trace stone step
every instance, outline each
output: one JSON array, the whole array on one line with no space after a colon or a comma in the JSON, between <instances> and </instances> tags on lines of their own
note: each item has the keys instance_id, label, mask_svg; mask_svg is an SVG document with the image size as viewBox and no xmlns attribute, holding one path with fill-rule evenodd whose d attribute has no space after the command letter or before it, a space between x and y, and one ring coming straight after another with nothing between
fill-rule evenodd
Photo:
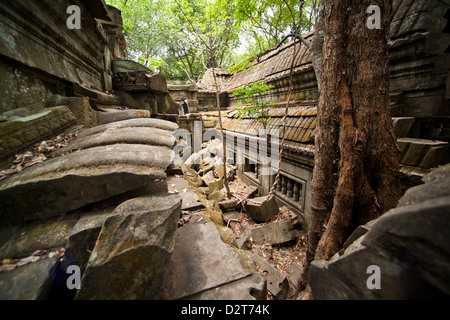
<instances>
[{"instance_id":1,"label":"stone step","mask_svg":"<svg viewBox=\"0 0 450 320\"><path fill-rule=\"evenodd\" d=\"M412 138L399 138L397 140L398 146L401 152L399 160L402 165L418 167L426 169L433 168L446 163L446 159L448 146L448 142L432 140Z\"/></svg>"},{"instance_id":2,"label":"stone step","mask_svg":"<svg viewBox=\"0 0 450 320\"><path fill-rule=\"evenodd\" d=\"M119 144L133 144L138 145L159 146L169 148L171 149L175 143L175 138L170 131L155 128L141 127L128 128L130 127L121 128L113 129L87 136L79 138L73 141L67 146L58 150L53 153L54 156L58 156L77 150L82 150L100 146Z\"/></svg>"},{"instance_id":3,"label":"stone step","mask_svg":"<svg viewBox=\"0 0 450 320\"><path fill-rule=\"evenodd\" d=\"M95 147L79 151L46 161L26 169L0 182L0 227L38 219L45 219L59 215L81 207L87 204L97 202L125 192L139 188L148 188L149 192L157 190L167 190L165 170L173 160L173 151L165 147L129 144L118 144L107 146Z\"/></svg>"}]
</instances>

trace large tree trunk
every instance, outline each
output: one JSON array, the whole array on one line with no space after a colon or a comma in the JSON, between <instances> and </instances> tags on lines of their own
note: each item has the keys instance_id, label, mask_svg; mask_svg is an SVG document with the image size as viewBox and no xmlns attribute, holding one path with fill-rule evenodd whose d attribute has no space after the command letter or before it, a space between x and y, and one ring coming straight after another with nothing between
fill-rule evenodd
<instances>
[{"instance_id":1,"label":"large tree trunk","mask_svg":"<svg viewBox=\"0 0 450 320\"><path fill-rule=\"evenodd\" d=\"M323 40L320 76L320 90L315 143L316 147L312 185L311 218L308 232L307 255L301 284L305 287L310 263L314 260L328 260L339 250L351 232L360 224L364 224L396 206L401 194L399 175L398 153L389 110L389 70L386 34L388 30L390 18L390 0L324 0L322 16ZM370 14L366 14L367 7L374 4L381 8L381 29L370 29L365 25Z\"/></svg>"}]
</instances>

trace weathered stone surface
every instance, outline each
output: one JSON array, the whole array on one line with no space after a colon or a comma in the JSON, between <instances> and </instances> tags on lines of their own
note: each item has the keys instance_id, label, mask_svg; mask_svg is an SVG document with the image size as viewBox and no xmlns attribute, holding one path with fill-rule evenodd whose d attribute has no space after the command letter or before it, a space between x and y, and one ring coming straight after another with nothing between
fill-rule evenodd
<instances>
[{"instance_id":1,"label":"weathered stone surface","mask_svg":"<svg viewBox=\"0 0 450 320\"><path fill-rule=\"evenodd\" d=\"M403 206L411 205L415 205L428 200L436 199L442 197L450 197L450 165L446 165L438 168L434 170L423 178L426 183L407 190L404 195L399 202L398 207Z\"/></svg>"},{"instance_id":2,"label":"weathered stone surface","mask_svg":"<svg viewBox=\"0 0 450 320\"><path fill-rule=\"evenodd\" d=\"M117 145L97 147L79 151L57 158L52 159L28 168L0 182L0 199L1 225L16 224L25 221L50 218L81 207L89 203L100 201L121 193L141 187L160 189L167 189L166 183L162 184L154 181L167 178L164 171L172 161L173 155L172 151L166 148L153 146L121 144Z\"/></svg>"},{"instance_id":3,"label":"weathered stone surface","mask_svg":"<svg viewBox=\"0 0 450 320\"><path fill-rule=\"evenodd\" d=\"M407 136L412 125L414 121L414 117L394 117L392 118L393 122L394 132L396 137L399 138L405 137Z\"/></svg>"},{"instance_id":4,"label":"weathered stone surface","mask_svg":"<svg viewBox=\"0 0 450 320\"><path fill-rule=\"evenodd\" d=\"M230 199L227 199L220 202L219 201L219 206L223 213L224 212L234 211L240 208L240 203L238 199L234 198Z\"/></svg>"},{"instance_id":5,"label":"weathered stone surface","mask_svg":"<svg viewBox=\"0 0 450 320\"><path fill-rule=\"evenodd\" d=\"M82 138L88 136L94 135L101 132L123 128L147 127L160 129L170 131L174 131L179 127L176 123L164 120L152 118L135 118L137 119L132 119L96 126L96 127L81 131L78 135L78 138Z\"/></svg>"},{"instance_id":6,"label":"weathered stone surface","mask_svg":"<svg viewBox=\"0 0 450 320\"><path fill-rule=\"evenodd\" d=\"M21 150L31 145L52 135L56 135L68 129L76 124L76 119L72 112L64 105L59 107L48 108L37 110L24 109L12 111L6 114L9 121L0 123L0 166L10 157Z\"/></svg>"},{"instance_id":7,"label":"weathered stone surface","mask_svg":"<svg viewBox=\"0 0 450 320\"><path fill-rule=\"evenodd\" d=\"M81 289L77 292L76 299L106 299L110 300L129 299L158 299L163 277L174 247L174 234L176 229L181 207L181 198L177 195L162 195L160 196L145 196L129 200L118 206L110 217L105 221L83 276L81 284Z\"/></svg>"},{"instance_id":8,"label":"weathered stone surface","mask_svg":"<svg viewBox=\"0 0 450 320\"><path fill-rule=\"evenodd\" d=\"M232 282L248 277L253 273L243 267L236 253L221 241L218 230L212 222L204 224L195 224L179 228L176 233L175 240L175 248L169 265L166 272L162 294L162 299L178 299L191 297L195 294ZM245 287L246 294L250 293L251 287ZM236 292L236 296L241 295Z\"/></svg>"},{"instance_id":9,"label":"weathered stone surface","mask_svg":"<svg viewBox=\"0 0 450 320\"><path fill-rule=\"evenodd\" d=\"M146 71L136 70L124 72L114 72L113 85L114 90L119 91L153 91L165 93L168 93L166 80L165 76L160 74L156 74L151 71L147 69Z\"/></svg>"},{"instance_id":10,"label":"weathered stone surface","mask_svg":"<svg viewBox=\"0 0 450 320\"><path fill-rule=\"evenodd\" d=\"M286 299L288 292L289 288L289 284L286 276L284 275L268 262L256 254L252 254L252 259L256 264L262 271L267 280L267 287L269 292L278 300L282 300Z\"/></svg>"},{"instance_id":11,"label":"weathered stone surface","mask_svg":"<svg viewBox=\"0 0 450 320\"><path fill-rule=\"evenodd\" d=\"M39 260L14 269L10 271L0 272L0 300L39 300L47 298L54 278L55 278L57 271L60 256L55 256L55 257Z\"/></svg>"},{"instance_id":12,"label":"weathered stone surface","mask_svg":"<svg viewBox=\"0 0 450 320\"><path fill-rule=\"evenodd\" d=\"M99 109L102 111L97 111L98 122L100 125L109 123L136 118L149 118L151 115L149 110L141 110L137 109L125 110L120 110L113 108L108 108L104 107Z\"/></svg>"},{"instance_id":13,"label":"weathered stone surface","mask_svg":"<svg viewBox=\"0 0 450 320\"><path fill-rule=\"evenodd\" d=\"M400 159L400 163L410 166L413 166L427 168L432 168L445 163L448 144L447 142L412 138L398 138L398 144L401 151Z\"/></svg>"},{"instance_id":14,"label":"weathered stone surface","mask_svg":"<svg viewBox=\"0 0 450 320\"><path fill-rule=\"evenodd\" d=\"M448 271L450 267L450 247L447 236L450 232L450 203L449 190L448 186L445 192L430 200L423 198L416 198L412 202L401 199L400 206L388 212L367 226L369 231L349 245L342 255L337 254L329 261L316 261L311 264L308 281L315 299L419 299L448 298L450 294L450 279ZM370 276L367 272L368 267L373 265L378 266L380 271L380 289L368 289L367 282ZM418 188L425 192L423 186L432 186L434 179L441 181L448 180L449 172L448 166L431 176L425 185L412 188L411 190ZM411 199L411 194L403 197Z\"/></svg>"},{"instance_id":15,"label":"weathered stone surface","mask_svg":"<svg viewBox=\"0 0 450 320\"><path fill-rule=\"evenodd\" d=\"M58 247L65 247L70 234L79 217L78 214L72 214L54 218L44 221L39 221L28 224L22 227L12 236L10 240L3 245L0 249L0 259L11 258L20 258L29 256L34 252L38 250L46 250Z\"/></svg>"},{"instance_id":16,"label":"weathered stone surface","mask_svg":"<svg viewBox=\"0 0 450 320\"><path fill-rule=\"evenodd\" d=\"M189 182L182 177L170 176L167 179L167 181L169 192L179 193L182 200L182 204L181 209L184 210L193 210L198 209L204 206L199 199L197 195L194 190L190 187Z\"/></svg>"},{"instance_id":17,"label":"weathered stone surface","mask_svg":"<svg viewBox=\"0 0 450 320\"><path fill-rule=\"evenodd\" d=\"M172 148L175 142L175 139L171 132L162 129L143 127L137 127L133 128L121 128L110 130L87 136L83 138L78 138L72 142L67 146L56 151L53 155L58 156L75 150L82 149L80 150L101 146L119 144L123 143L139 145L160 146L170 148Z\"/></svg>"},{"instance_id":18,"label":"weathered stone surface","mask_svg":"<svg viewBox=\"0 0 450 320\"><path fill-rule=\"evenodd\" d=\"M291 241L296 238L296 234L293 226L291 220L281 220L261 226L253 228L252 232L252 236L255 243L264 243L279 244Z\"/></svg>"},{"instance_id":19,"label":"weathered stone surface","mask_svg":"<svg viewBox=\"0 0 450 320\"><path fill-rule=\"evenodd\" d=\"M278 213L279 209L276 200L273 196L268 197L264 196L262 197L255 198L247 201L246 208L247 212L252 219L257 222L266 222L270 220L274 216Z\"/></svg>"},{"instance_id":20,"label":"weathered stone surface","mask_svg":"<svg viewBox=\"0 0 450 320\"><path fill-rule=\"evenodd\" d=\"M90 128L98 125L97 112L91 107L90 103L90 99L87 97L68 97L59 95L55 95L50 102L55 106L67 106L71 110L75 117L78 125L82 125L86 128Z\"/></svg>"},{"instance_id":21,"label":"weathered stone surface","mask_svg":"<svg viewBox=\"0 0 450 320\"><path fill-rule=\"evenodd\" d=\"M66 271L70 265L77 265L83 273L89 260L92 251L93 251L95 244L104 222L108 216L112 213L113 209L103 209L105 210L100 210L83 214L73 228L69 236L65 250L64 256L61 262L60 269L62 270L61 274L67 274Z\"/></svg>"},{"instance_id":22,"label":"weathered stone surface","mask_svg":"<svg viewBox=\"0 0 450 320\"><path fill-rule=\"evenodd\" d=\"M189 300L254 300L265 300L267 296L267 282L265 278L256 272L245 278L225 284L216 288L213 288L193 295L187 298Z\"/></svg>"},{"instance_id":23,"label":"weathered stone surface","mask_svg":"<svg viewBox=\"0 0 450 320\"><path fill-rule=\"evenodd\" d=\"M231 227L231 228L238 223L242 216L239 212L233 211L229 212L227 212L223 213L222 217L225 224L227 226Z\"/></svg>"}]
</instances>

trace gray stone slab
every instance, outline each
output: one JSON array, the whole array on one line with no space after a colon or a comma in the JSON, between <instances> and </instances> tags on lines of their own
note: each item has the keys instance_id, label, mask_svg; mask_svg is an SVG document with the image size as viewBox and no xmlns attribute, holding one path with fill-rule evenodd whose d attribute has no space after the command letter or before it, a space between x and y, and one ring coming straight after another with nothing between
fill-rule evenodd
<instances>
[{"instance_id":1,"label":"gray stone slab","mask_svg":"<svg viewBox=\"0 0 450 320\"><path fill-rule=\"evenodd\" d=\"M136 127L132 128L122 128L112 129L102 132L81 138L78 138L65 147L54 152L54 156L57 156L77 150L81 150L101 146L117 144L138 144L154 146L160 146L170 148L174 147L175 138L171 132L164 130L155 128L143 127Z\"/></svg>"},{"instance_id":2,"label":"gray stone slab","mask_svg":"<svg viewBox=\"0 0 450 320\"><path fill-rule=\"evenodd\" d=\"M14 269L6 272L0 272L0 300L38 300L47 298L54 278L55 278L57 271L60 256L55 257L39 260Z\"/></svg>"},{"instance_id":3,"label":"gray stone slab","mask_svg":"<svg viewBox=\"0 0 450 320\"><path fill-rule=\"evenodd\" d=\"M252 273L243 267L236 253L221 240L220 235L213 222L204 224L195 224L179 228L176 233L175 240L175 247L172 258L167 270L162 291L162 298L167 299L177 299L186 298L198 293L241 279L245 278Z\"/></svg>"},{"instance_id":4,"label":"gray stone slab","mask_svg":"<svg viewBox=\"0 0 450 320\"><path fill-rule=\"evenodd\" d=\"M275 197L271 196L270 197L264 196L262 197L255 198L247 201L246 208L248 214L254 221L259 222L266 222L268 221L279 212L279 208L277 203Z\"/></svg>"},{"instance_id":5,"label":"gray stone slab","mask_svg":"<svg viewBox=\"0 0 450 320\"><path fill-rule=\"evenodd\" d=\"M286 276L279 271L271 264L256 254L252 254L252 259L256 264L259 269L267 279L267 287L269 292L278 300L282 300L286 299L288 293L289 287L288 281Z\"/></svg>"},{"instance_id":6,"label":"gray stone slab","mask_svg":"<svg viewBox=\"0 0 450 320\"><path fill-rule=\"evenodd\" d=\"M226 284L221 286L204 291L189 297L186 299L193 300L265 300L267 296L267 281L263 276L257 273L254 273L249 276Z\"/></svg>"},{"instance_id":7,"label":"gray stone slab","mask_svg":"<svg viewBox=\"0 0 450 320\"><path fill-rule=\"evenodd\" d=\"M168 188L165 182L157 182L166 178L164 171L169 165L173 158L173 152L167 148L152 146L124 144L116 145L97 147L79 151L46 161L26 169L0 182L0 225L16 224L25 221L50 218L81 207L87 204L103 200L122 193L142 187L149 188L154 191Z\"/></svg>"},{"instance_id":8,"label":"gray stone slab","mask_svg":"<svg viewBox=\"0 0 450 320\"><path fill-rule=\"evenodd\" d=\"M111 108L100 108L101 111L97 111L98 122L100 125L119 121L131 119L136 118L150 118L150 111L141 109L131 109L122 110Z\"/></svg>"},{"instance_id":9,"label":"gray stone slab","mask_svg":"<svg viewBox=\"0 0 450 320\"><path fill-rule=\"evenodd\" d=\"M291 241L296 238L296 234L293 226L291 220L281 220L261 226L253 228L252 233L253 241L256 243L262 243L279 244Z\"/></svg>"},{"instance_id":10,"label":"gray stone slab","mask_svg":"<svg viewBox=\"0 0 450 320\"><path fill-rule=\"evenodd\" d=\"M92 128L81 131L78 135L78 139L79 138L92 135L109 130L121 128L126 128L145 127L156 128L165 130L170 131L174 131L179 128L176 123L160 119L152 118L138 118L136 119L132 119L115 122L97 126Z\"/></svg>"},{"instance_id":11,"label":"gray stone slab","mask_svg":"<svg viewBox=\"0 0 450 320\"><path fill-rule=\"evenodd\" d=\"M58 247L65 247L70 234L79 217L79 214L72 214L61 217L54 218L44 221L39 221L33 222L22 227L12 236L10 240L3 245L0 249L0 259L11 258L20 258L29 256L34 252L38 250L46 250Z\"/></svg>"},{"instance_id":12,"label":"gray stone slab","mask_svg":"<svg viewBox=\"0 0 450 320\"><path fill-rule=\"evenodd\" d=\"M174 192L179 193L182 200L182 205L181 210L195 210L204 207L204 206L193 189L190 188L190 183L182 177L169 176L167 179L168 188L169 192Z\"/></svg>"},{"instance_id":13,"label":"gray stone slab","mask_svg":"<svg viewBox=\"0 0 450 320\"><path fill-rule=\"evenodd\" d=\"M91 254L95 246L96 241L106 218L113 212L114 208L107 208L107 209L90 212L82 215L72 230L68 239L63 259L62 259L60 268L65 275L67 268L71 265L77 265L83 273Z\"/></svg>"},{"instance_id":14,"label":"gray stone slab","mask_svg":"<svg viewBox=\"0 0 450 320\"><path fill-rule=\"evenodd\" d=\"M179 196L166 194L159 196L145 196L129 200L118 206L110 217L105 221L83 276L80 289L77 293L75 298L80 300L95 299L121 300L126 299L158 299L164 274L174 248L174 236L180 214L181 200Z\"/></svg>"},{"instance_id":15,"label":"gray stone slab","mask_svg":"<svg viewBox=\"0 0 450 320\"><path fill-rule=\"evenodd\" d=\"M353 242L342 255L336 255L329 261L312 261L308 276L308 283L311 287L314 299L427 299L448 298L450 294L450 279L448 270L450 270L450 248L448 238L450 231L450 200L449 196L445 196L409 205L404 205L391 210L372 222L368 227L369 231ZM373 283L374 276L379 279L377 289L369 288L367 283ZM368 272L370 266L376 266L379 270Z\"/></svg>"}]
</instances>

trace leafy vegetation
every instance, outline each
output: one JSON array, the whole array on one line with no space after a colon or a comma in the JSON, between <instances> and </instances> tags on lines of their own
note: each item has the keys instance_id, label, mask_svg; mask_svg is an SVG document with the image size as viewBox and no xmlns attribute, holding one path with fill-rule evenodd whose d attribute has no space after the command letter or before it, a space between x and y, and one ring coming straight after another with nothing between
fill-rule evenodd
<instances>
[{"instance_id":1,"label":"leafy vegetation","mask_svg":"<svg viewBox=\"0 0 450 320\"><path fill-rule=\"evenodd\" d=\"M271 89L275 86L269 86L263 81L258 82L240 87L233 92L232 97L239 97L241 98L238 104L234 109L237 110L236 117L239 119L248 118L252 118L253 120L262 124L265 130L270 119L269 108L272 103L272 101L261 98L263 96Z\"/></svg>"},{"instance_id":2,"label":"leafy vegetation","mask_svg":"<svg viewBox=\"0 0 450 320\"><path fill-rule=\"evenodd\" d=\"M127 41L127 54L129 58L165 75L172 80L198 79L206 70L214 65L234 72L244 70L257 55L271 47L287 42L293 32L306 32L311 30L317 16L318 8L318 0L212 0L106 0L106 2L122 11L124 34ZM205 45L200 39L208 39L208 50L205 50ZM215 61L211 61L211 50Z\"/></svg>"}]
</instances>

